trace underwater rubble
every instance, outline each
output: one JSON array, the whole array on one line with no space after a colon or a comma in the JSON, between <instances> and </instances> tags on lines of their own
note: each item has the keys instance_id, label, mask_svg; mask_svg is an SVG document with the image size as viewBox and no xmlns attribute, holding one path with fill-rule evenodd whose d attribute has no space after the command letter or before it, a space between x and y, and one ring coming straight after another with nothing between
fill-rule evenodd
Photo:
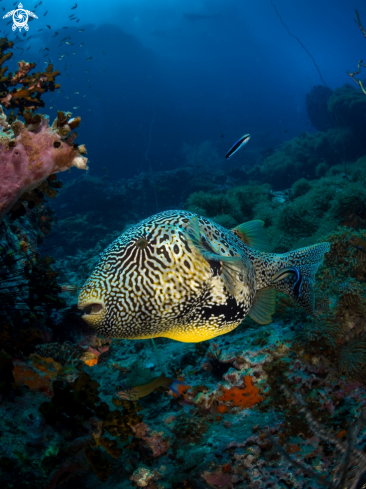
<instances>
[{"instance_id":1,"label":"underwater rubble","mask_svg":"<svg viewBox=\"0 0 366 489\"><path fill-rule=\"evenodd\" d=\"M69 256L62 254L63 245L51 251L56 257L57 278L58 288L54 292L60 303L43 326L40 316L35 320L40 333L35 341L23 332L15 338L3 337L1 363L1 436L9 442L0 444L2 480L21 488L25 473L31 469L35 487L108 486L160 488L324 487L336 471L342 471L342 449L348 446L349 424L357 420L365 405L366 395L364 372L366 361L365 313L366 248L365 162L361 159L348 165L346 175L343 165L334 165L318 180L299 179L287 192L273 191L269 184L240 185L214 192L201 189L188 195L183 206L231 227L245 220L264 219L274 252L283 252L324 238L331 243L331 250L319 272L316 285L318 319L310 319L286 296L278 293L276 314L271 325L259 326L249 319L232 332L204 343L185 344L162 339L155 339L158 356L149 340L125 341L99 338L82 323L76 308L77 290L107 244L117 236L117 219L121 219L118 234L132 221L139 219L133 203L129 212L126 202L124 216L104 215L106 229L115 231L102 237L93 249L84 249L86 241L76 241L80 249ZM161 388L138 401L120 400L117 391L153 381L163 372L191 386L180 398ZM33 226L32 241L41 234L42 214L41 209L16 221L5 219L2 241L5 251L4 230L8 244L23 258L20 235ZM87 176L66 187L65 194L70 196L72 188L79 185L104 188L100 195L111 195L105 205L114 207L125 191L113 193L105 181L103 185ZM328 435L327 439L316 433L306 418L312 415ZM364 447L361 433L352 443L353 454ZM91 243L90 229L78 227ZM283 391L283 386L301 396L301 400ZM140 183L125 183L124 190L131 185L131 194ZM53 211L47 211L54 231ZM35 327L30 320L27 332ZM57 330L66 327L63 336Z\"/></svg>"},{"instance_id":2,"label":"underwater rubble","mask_svg":"<svg viewBox=\"0 0 366 489\"><path fill-rule=\"evenodd\" d=\"M362 383L341 376L334 363L330 346L309 349L299 337L299 331L304 325L301 320L276 320L270 326L260 327L249 323L207 344L184 344L156 339L159 361L149 341L124 342L116 339L109 345L92 338L82 346L73 345L60 351L61 345L50 343L37 346L37 352L22 360L1 359L2 380L6 371L13 372L14 379L8 395L2 394L0 430L2 438L0 463L3 481L23 488L21 480L31 469L32 481L29 487L55 487L69 477L71 486L85 487L96 484L96 480L104 482L104 487L123 481L123 487L177 488L182 487L254 487L292 485L296 482L297 487L325 487L291 465L290 458L294 458L326 479L341 460L336 447L313 432L295 399L288 399L281 388L285 385L300 392L308 410L340 444L347 444L347 419L354 420L366 397ZM165 391L154 392L140 402L122 401L115 396L118 385L133 385L156 378L159 372L159 363L167 374L178 377L191 386L180 399ZM87 346L97 362L81 360L83 348ZM289 456L288 460L281 457L271 439L275 440Z\"/></svg>"}]
</instances>

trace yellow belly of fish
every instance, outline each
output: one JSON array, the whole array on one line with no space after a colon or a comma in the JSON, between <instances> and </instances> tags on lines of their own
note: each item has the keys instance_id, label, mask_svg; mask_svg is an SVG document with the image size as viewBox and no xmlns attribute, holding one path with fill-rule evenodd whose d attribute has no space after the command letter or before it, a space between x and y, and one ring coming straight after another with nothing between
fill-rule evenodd
<instances>
[{"instance_id":1,"label":"yellow belly of fish","mask_svg":"<svg viewBox=\"0 0 366 489\"><path fill-rule=\"evenodd\" d=\"M165 337L180 342L195 343L202 342L227 333L236 328L242 321L237 322L224 325L212 322L203 324L194 322L186 325L175 325L171 328L161 333L153 334L146 336L140 336L130 339L149 339L159 337Z\"/></svg>"}]
</instances>

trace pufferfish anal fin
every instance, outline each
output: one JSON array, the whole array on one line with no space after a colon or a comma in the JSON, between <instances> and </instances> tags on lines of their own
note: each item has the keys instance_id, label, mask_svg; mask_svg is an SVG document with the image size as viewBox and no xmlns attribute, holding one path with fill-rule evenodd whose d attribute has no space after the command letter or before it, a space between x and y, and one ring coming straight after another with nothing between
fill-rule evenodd
<instances>
[{"instance_id":1,"label":"pufferfish anal fin","mask_svg":"<svg viewBox=\"0 0 366 489\"><path fill-rule=\"evenodd\" d=\"M191 243L207 262L220 262L222 270L221 271L221 276L230 295L237 299L241 299L242 294L247 288L245 269L245 258L238 256L224 256L217 253L209 241L206 236L201 236L198 218L195 216L190 220L185 229L188 238Z\"/></svg>"},{"instance_id":2,"label":"pufferfish anal fin","mask_svg":"<svg viewBox=\"0 0 366 489\"><path fill-rule=\"evenodd\" d=\"M260 324L269 324L272 320L272 315L274 314L276 305L276 291L272 288L265 288L267 289L262 289L256 292L254 302L248 314L255 321Z\"/></svg>"},{"instance_id":3,"label":"pufferfish anal fin","mask_svg":"<svg viewBox=\"0 0 366 489\"><path fill-rule=\"evenodd\" d=\"M264 230L263 228L264 222L260 220L254 220L242 224L238 226L231 230L243 243L252 248L262 251L270 251L270 247L271 248Z\"/></svg>"}]
</instances>

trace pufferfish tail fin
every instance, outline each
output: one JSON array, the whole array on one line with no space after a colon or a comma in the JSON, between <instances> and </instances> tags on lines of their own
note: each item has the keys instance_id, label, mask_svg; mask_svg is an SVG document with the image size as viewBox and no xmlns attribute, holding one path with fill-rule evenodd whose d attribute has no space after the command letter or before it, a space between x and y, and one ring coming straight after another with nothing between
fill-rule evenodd
<instances>
[{"instance_id":1,"label":"pufferfish tail fin","mask_svg":"<svg viewBox=\"0 0 366 489\"><path fill-rule=\"evenodd\" d=\"M275 256L275 261L281 263L272 277L271 284L275 289L287 294L294 299L296 303L304 309L310 315L315 316L314 305L314 294L313 287L315 280L315 275L317 270L321 264L325 253L329 252L331 243L325 242L303 248L280 255Z\"/></svg>"}]
</instances>

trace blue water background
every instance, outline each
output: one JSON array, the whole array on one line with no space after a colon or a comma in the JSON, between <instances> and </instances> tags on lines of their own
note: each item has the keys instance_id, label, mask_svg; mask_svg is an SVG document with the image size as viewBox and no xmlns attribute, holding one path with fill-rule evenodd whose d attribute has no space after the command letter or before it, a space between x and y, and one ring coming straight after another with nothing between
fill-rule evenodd
<instances>
[{"instance_id":1,"label":"blue water background","mask_svg":"<svg viewBox=\"0 0 366 489\"><path fill-rule=\"evenodd\" d=\"M91 175L105 176L107 170L110 178L126 178L148 169L149 161L153 171L172 169L185 164L184 143L195 145L208 139L222 155L242 134L251 133L251 150L276 146L304 131L315 131L306 115L305 96L313 86L323 83L312 60L296 39L290 37L270 1L216 0L193 1L189 0L135 0L111 1L77 0L77 9L74 1L52 2L24 1L24 7L36 13L38 18L30 22L28 34L17 38L16 48L21 47L28 51L14 50L14 58L6 64L13 70L18 60L35 61L38 69L44 69L49 59L60 72L61 90L43 96L47 107L40 112L48 113L53 121L57 110L68 110L82 117L77 143L86 143L89 154ZM350 1L310 0L303 2L275 0L276 7L292 33L298 37L315 59L325 83L332 89L352 81L345 71L355 71L359 60L365 57L366 41L354 20L354 10L358 9L366 24L366 4L360 0ZM250 162L245 152L241 152L226 165L240 166ZM1 34L14 39L8 19L1 19ZM14 8L17 2L2 1L4 13ZM79 172L61 175L64 181L79 177ZM73 45L59 42L68 36ZM79 21L68 20L73 13ZM192 19L191 15L212 17Z\"/></svg>"}]
</instances>

